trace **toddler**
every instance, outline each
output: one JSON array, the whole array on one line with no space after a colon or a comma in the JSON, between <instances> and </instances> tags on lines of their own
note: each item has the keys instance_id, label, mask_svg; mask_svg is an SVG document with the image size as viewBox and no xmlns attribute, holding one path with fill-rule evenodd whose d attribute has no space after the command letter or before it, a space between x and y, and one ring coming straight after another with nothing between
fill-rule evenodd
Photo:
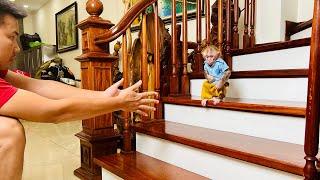
<instances>
[{"instance_id":1,"label":"toddler","mask_svg":"<svg viewBox=\"0 0 320 180\"><path fill-rule=\"evenodd\" d=\"M202 106L206 106L207 100L212 100L214 105L215 105L222 101L225 96L226 92L226 87L228 86L228 82L227 82L231 74L229 67L226 63L220 56L220 52L218 48L210 45L210 46L205 47L202 52L202 56L203 56L205 60L204 63L204 75L206 79L203 83L202 86L201 98L202 100L201 102Z\"/></svg>"}]
</instances>

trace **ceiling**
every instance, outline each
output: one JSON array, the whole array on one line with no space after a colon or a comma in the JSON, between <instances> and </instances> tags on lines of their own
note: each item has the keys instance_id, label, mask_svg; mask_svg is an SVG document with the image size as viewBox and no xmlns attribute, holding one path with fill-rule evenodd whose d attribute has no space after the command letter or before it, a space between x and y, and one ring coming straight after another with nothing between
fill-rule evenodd
<instances>
[{"instance_id":1,"label":"ceiling","mask_svg":"<svg viewBox=\"0 0 320 180\"><path fill-rule=\"evenodd\" d=\"M14 3L18 5L24 7L22 6L26 5L30 6L25 10L30 11L35 11L42 7L43 5L49 1L51 0L15 0Z\"/></svg>"}]
</instances>

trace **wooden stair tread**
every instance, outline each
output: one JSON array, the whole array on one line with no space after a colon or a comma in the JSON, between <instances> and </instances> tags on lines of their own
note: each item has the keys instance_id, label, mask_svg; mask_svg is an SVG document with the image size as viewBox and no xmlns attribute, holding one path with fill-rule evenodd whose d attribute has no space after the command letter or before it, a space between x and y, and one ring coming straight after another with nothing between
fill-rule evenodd
<instances>
[{"instance_id":1,"label":"wooden stair tread","mask_svg":"<svg viewBox=\"0 0 320 180\"><path fill-rule=\"evenodd\" d=\"M160 120L138 123L133 126L136 131L137 132L160 138L179 143L219 154L257 164L280 170L299 175L303 175L303 169L305 162L304 157L305 155L303 146L289 143L271 140L222 131L215 130L193 126L171 122Z\"/></svg>"},{"instance_id":2,"label":"wooden stair tread","mask_svg":"<svg viewBox=\"0 0 320 180\"><path fill-rule=\"evenodd\" d=\"M303 77L307 78L308 76L308 69L278 69L276 70L261 70L241 71L232 71L230 79L249 78L305 78ZM201 73L192 73L189 75L190 79L203 79L205 78L203 72Z\"/></svg>"},{"instance_id":3,"label":"wooden stair tread","mask_svg":"<svg viewBox=\"0 0 320 180\"><path fill-rule=\"evenodd\" d=\"M306 102L282 101L264 100L250 99L230 98L226 97L224 101L214 106L211 101L208 101L207 106L208 107L222 109L226 109L244 111L275 114L301 117L305 117L306 106ZM193 96L191 97L162 97L162 102L170 104L185 105L201 107L201 101L200 97Z\"/></svg>"},{"instance_id":4,"label":"wooden stair tread","mask_svg":"<svg viewBox=\"0 0 320 180\"><path fill-rule=\"evenodd\" d=\"M305 46L309 46L311 41L311 40L310 36L309 38L304 38L296 40L292 40L280 42L267 43L263 44L259 44L255 45L256 46L252 48L240 49L232 49L231 51L231 55L234 56L249 54L265 52L279 50L293 48Z\"/></svg>"},{"instance_id":5,"label":"wooden stair tread","mask_svg":"<svg viewBox=\"0 0 320 180\"><path fill-rule=\"evenodd\" d=\"M183 169L170 164L165 162L143 154L138 152L126 154L121 153L105 156L99 158L95 158L94 161L96 164L115 174L120 177L127 180L133 179L146 180L174 180L178 179L185 180L205 180L209 179L204 177Z\"/></svg>"}]
</instances>

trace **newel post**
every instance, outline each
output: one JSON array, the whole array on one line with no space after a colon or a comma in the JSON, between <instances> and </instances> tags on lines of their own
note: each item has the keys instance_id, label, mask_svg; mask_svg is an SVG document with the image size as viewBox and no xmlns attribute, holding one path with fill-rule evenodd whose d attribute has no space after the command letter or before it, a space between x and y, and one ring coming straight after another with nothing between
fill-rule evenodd
<instances>
[{"instance_id":1,"label":"newel post","mask_svg":"<svg viewBox=\"0 0 320 180\"><path fill-rule=\"evenodd\" d=\"M304 174L305 180L315 180L319 179L319 173L316 164L318 161L317 157L318 153L319 145L319 121L320 115L319 111L320 105L320 95L319 91L320 87L320 80L319 82L320 74L320 22L320 0L314 0L314 9L312 27L311 45L310 52L310 58L308 80L308 93L307 100L306 117L305 138L305 142L304 146L305 156L306 163L304 167Z\"/></svg>"},{"instance_id":2,"label":"newel post","mask_svg":"<svg viewBox=\"0 0 320 180\"><path fill-rule=\"evenodd\" d=\"M117 58L109 54L109 42L100 46L96 45L94 40L96 36L108 31L113 25L110 21L103 19L99 17L103 10L103 6L100 0L88 0L86 4L86 10L90 16L78 24L78 28L81 29L82 47L82 55L74 59L78 60L81 64L81 70L82 88L92 90L103 91L112 84L112 63L117 60ZM82 179L101 179L101 168L94 164L93 159L100 156L116 153L117 146L117 142L120 136L114 129L112 113L103 115L81 121L83 130L75 135L80 139L81 151L81 167L75 170L73 174Z\"/></svg>"}]
</instances>

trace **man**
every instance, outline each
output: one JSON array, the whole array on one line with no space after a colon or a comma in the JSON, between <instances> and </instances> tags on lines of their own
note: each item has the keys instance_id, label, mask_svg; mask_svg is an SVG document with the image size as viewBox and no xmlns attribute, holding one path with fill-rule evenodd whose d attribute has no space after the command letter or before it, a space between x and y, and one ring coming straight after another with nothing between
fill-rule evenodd
<instances>
[{"instance_id":1,"label":"man","mask_svg":"<svg viewBox=\"0 0 320 180\"><path fill-rule=\"evenodd\" d=\"M6 0L0 0L0 180L16 180L21 179L23 164L23 157L25 145L25 136L23 127L17 119L23 119L31 121L56 123L84 119L107 113L118 110L133 111L145 116L147 111L153 111L156 109L148 105L150 103L158 103L158 100L152 99L147 99L148 96L158 96L155 92L136 93L141 83L141 81L130 87L120 91L118 87L122 84L123 80L116 83L103 92L85 90L76 88L52 81L45 81L29 78L7 70L20 50L17 43L18 34L18 23L17 19L25 17L25 13Z\"/></svg>"}]
</instances>

